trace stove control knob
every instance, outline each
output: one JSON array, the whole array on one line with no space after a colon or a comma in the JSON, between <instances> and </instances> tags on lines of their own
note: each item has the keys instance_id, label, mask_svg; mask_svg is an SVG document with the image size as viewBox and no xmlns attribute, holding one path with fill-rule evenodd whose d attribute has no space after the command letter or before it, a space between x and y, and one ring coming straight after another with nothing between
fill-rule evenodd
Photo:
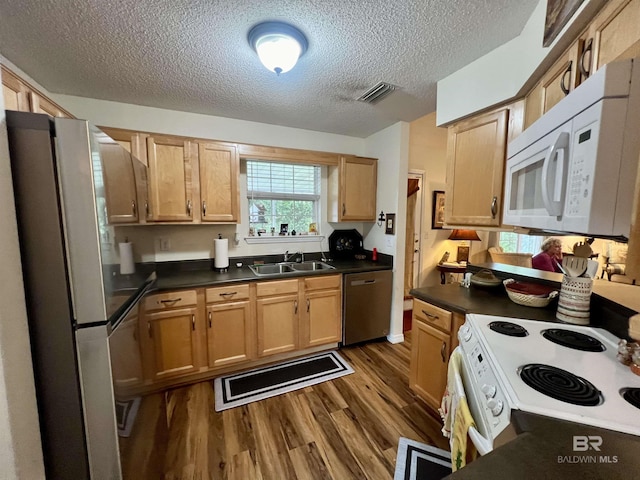
<instances>
[{"instance_id":1,"label":"stove control knob","mask_svg":"<svg viewBox=\"0 0 640 480\"><path fill-rule=\"evenodd\" d=\"M492 398L492 399L488 400L487 405L488 407L491 411L493 415L497 417L502 412L504 405L502 401L503 400L498 400Z\"/></svg>"},{"instance_id":2,"label":"stove control knob","mask_svg":"<svg viewBox=\"0 0 640 480\"><path fill-rule=\"evenodd\" d=\"M464 342L466 342L469 341L472 335L472 331L468 325L463 325L460 329L460 333Z\"/></svg>"},{"instance_id":3,"label":"stove control knob","mask_svg":"<svg viewBox=\"0 0 640 480\"><path fill-rule=\"evenodd\" d=\"M488 384L484 384L481 388L482 393L484 394L487 399L489 399L495 397L496 393L496 389L495 385Z\"/></svg>"}]
</instances>

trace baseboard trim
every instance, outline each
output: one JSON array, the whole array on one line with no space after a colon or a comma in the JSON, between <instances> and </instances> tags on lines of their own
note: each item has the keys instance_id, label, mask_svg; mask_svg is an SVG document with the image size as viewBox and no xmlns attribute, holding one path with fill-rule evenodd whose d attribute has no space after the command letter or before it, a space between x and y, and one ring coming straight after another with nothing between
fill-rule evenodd
<instances>
[{"instance_id":1,"label":"baseboard trim","mask_svg":"<svg viewBox=\"0 0 640 480\"><path fill-rule=\"evenodd\" d=\"M398 334L394 335L389 335L388 334L387 339L390 343L395 344L404 342L404 334Z\"/></svg>"}]
</instances>

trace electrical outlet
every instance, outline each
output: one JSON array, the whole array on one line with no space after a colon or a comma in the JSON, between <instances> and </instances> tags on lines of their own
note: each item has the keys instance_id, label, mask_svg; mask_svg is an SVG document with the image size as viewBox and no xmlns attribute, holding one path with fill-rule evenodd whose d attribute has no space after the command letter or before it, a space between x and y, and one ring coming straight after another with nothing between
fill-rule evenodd
<instances>
[{"instance_id":1,"label":"electrical outlet","mask_svg":"<svg viewBox=\"0 0 640 480\"><path fill-rule=\"evenodd\" d=\"M171 244L169 239L167 238L159 238L159 243L160 251L169 251L171 248Z\"/></svg>"},{"instance_id":2,"label":"electrical outlet","mask_svg":"<svg viewBox=\"0 0 640 480\"><path fill-rule=\"evenodd\" d=\"M388 236L390 235L386 236L386 247L391 248L393 247L393 236Z\"/></svg>"}]
</instances>

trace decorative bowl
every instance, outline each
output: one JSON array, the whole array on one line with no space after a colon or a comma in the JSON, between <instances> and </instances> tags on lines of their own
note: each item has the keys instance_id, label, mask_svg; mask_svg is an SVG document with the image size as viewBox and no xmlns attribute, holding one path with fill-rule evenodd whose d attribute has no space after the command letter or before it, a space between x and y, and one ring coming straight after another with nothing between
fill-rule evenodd
<instances>
[{"instance_id":1,"label":"decorative bowl","mask_svg":"<svg viewBox=\"0 0 640 480\"><path fill-rule=\"evenodd\" d=\"M483 269L478 272L470 277L470 281L474 286L487 287L494 287L499 286L502 282L499 278L494 275L492 271L487 269Z\"/></svg>"},{"instance_id":2,"label":"decorative bowl","mask_svg":"<svg viewBox=\"0 0 640 480\"><path fill-rule=\"evenodd\" d=\"M524 282L517 282L513 279L506 279L503 283L510 299L515 303L520 305L540 308L548 306L551 301L558 296L558 291L550 287L539 284Z\"/></svg>"}]
</instances>

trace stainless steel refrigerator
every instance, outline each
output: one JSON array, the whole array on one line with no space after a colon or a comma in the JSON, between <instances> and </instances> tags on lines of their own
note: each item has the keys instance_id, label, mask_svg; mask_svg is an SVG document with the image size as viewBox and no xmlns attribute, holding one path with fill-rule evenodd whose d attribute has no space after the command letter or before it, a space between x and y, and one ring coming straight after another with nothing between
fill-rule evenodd
<instances>
[{"instance_id":1,"label":"stainless steel refrigerator","mask_svg":"<svg viewBox=\"0 0 640 480\"><path fill-rule=\"evenodd\" d=\"M113 229L107 222L100 142L116 143L86 121L52 118L45 115L7 111L7 127L13 179L37 399L46 475L53 479L117 479L121 476L108 339L111 332L153 282L143 273L121 278L113 267ZM122 295L114 295L124 284L131 294L118 305L108 307L108 302Z\"/></svg>"}]
</instances>

